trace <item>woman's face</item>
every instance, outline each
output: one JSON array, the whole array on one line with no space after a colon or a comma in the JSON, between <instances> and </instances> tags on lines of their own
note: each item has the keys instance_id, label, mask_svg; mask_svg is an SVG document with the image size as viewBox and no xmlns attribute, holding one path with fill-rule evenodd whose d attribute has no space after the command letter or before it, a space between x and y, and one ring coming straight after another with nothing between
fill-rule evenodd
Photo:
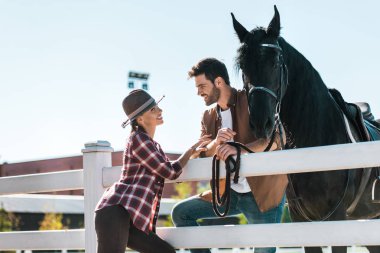
<instances>
[{"instance_id":1,"label":"woman's face","mask_svg":"<svg viewBox=\"0 0 380 253\"><path fill-rule=\"evenodd\" d=\"M155 105L147 111L140 116L139 117L138 123L146 129L153 126L157 126L163 124L162 109L157 106L159 105Z\"/></svg>"}]
</instances>

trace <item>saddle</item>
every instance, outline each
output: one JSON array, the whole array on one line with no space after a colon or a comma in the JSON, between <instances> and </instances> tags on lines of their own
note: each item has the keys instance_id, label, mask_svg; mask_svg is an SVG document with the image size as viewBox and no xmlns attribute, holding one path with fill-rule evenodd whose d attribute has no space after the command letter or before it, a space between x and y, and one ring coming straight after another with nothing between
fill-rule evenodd
<instances>
[{"instance_id":1,"label":"saddle","mask_svg":"<svg viewBox=\"0 0 380 253\"><path fill-rule=\"evenodd\" d=\"M366 129L367 129L371 141L376 140L380 140L380 131L379 133L380 125L380 119L375 120L375 118L371 111L371 109L368 103L364 102L358 102L356 103L355 103L359 108L362 114Z\"/></svg>"},{"instance_id":2,"label":"saddle","mask_svg":"<svg viewBox=\"0 0 380 253\"><path fill-rule=\"evenodd\" d=\"M380 123L380 119L376 121L371 111L369 104L364 102L354 103L349 103L345 102L339 91L335 89L329 89L330 93L342 111L346 116L349 121L355 128L359 136L359 140L356 141L360 142L371 141L380 139Z\"/></svg>"},{"instance_id":3,"label":"saddle","mask_svg":"<svg viewBox=\"0 0 380 253\"><path fill-rule=\"evenodd\" d=\"M380 140L380 119L376 120L371 111L369 104L364 102L354 103L349 103L345 102L339 91L335 89L329 89L330 93L337 104L348 120L354 127L360 139L355 141L360 142L364 142L369 141ZM365 189L371 181L371 175L376 175L374 179L372 176L372 201L376 203L380 203L380 196L375 196L375 187L380 187L380 166L375 168L369 168L363 171L363 172L358 192L353 202L347 211L348 215L354 212L354 210L365 190ZM374 173L371 172L375 169Z\"/></svg>"}]
</instances>

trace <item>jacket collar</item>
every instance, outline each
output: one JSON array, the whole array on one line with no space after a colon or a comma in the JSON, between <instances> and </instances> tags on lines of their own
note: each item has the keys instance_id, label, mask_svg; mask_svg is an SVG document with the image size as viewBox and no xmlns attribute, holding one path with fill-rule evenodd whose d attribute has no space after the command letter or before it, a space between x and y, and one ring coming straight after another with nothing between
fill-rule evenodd
<instances>
[{"instance_id":1,"label":"jacket collar","mask_svg":"<svg viewBox=\"0 0 380 253\"><path fill-rule=\"evenodd\" d=\"M234 108L236 106L237 98L237 91L236 89L231 87L231 95L227 104L228 107L230 108ZM217 113L217 117L220 118L221 118L221 114L220 113L221 109L219 105L217 103L216 109Z\"/></svg>"}]
</instances>

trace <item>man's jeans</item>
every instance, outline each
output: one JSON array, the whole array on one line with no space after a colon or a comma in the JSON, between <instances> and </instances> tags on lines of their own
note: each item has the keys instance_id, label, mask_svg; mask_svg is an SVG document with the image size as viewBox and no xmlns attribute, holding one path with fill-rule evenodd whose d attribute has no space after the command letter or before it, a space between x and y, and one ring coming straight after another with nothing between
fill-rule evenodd
<instances>
[{"instance_id":1,"label":"man's jeans","mask_svg":"<svg viewBox=\"0 0 380 253\"><path fill-rule=\"evenodd\" d=\"M250 224L276 223L280 223L285 200L285 196L278 206L262 213L259 209L251 192L247 193L238 193L231 189L231 203L228 215L231 216L243 213ZM219 218L215 214L212 207L212 203L203 200L197 195L184 200L175 205L172 211L172 218L173 222L176 227L198 226L197 220L205 218ZM255 253L274 253L277 248L255 248ZM210 249L191 249L191 253L210 253ZM256 235L252 235L253 238Z\"/></svg>"}]
</instances>

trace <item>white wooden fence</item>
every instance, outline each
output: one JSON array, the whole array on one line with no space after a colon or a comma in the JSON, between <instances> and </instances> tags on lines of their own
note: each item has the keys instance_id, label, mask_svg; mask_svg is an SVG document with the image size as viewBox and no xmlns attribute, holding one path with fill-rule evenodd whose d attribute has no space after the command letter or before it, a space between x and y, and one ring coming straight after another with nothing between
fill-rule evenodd
<instances>
[{"instance_id":1,"label":"white wooden fence","mask_svg":"<svg viewBox=\"0 0 380 253\"><path fill-rule=\"evenodd\" d=\"M57 195L35 194L14 194L12 195L4 195L0 196L0 205L5 211L13 213L51 213L74 214L84 214L84 196L64 195ZM172 209L179 200L167 198L162 198L160 206L160 215L170 215Z\"/></svg>"},{"instance_id":2,"label":"white wooden fence","mask_svg":"<svg viewBox=\"0 0 380 253\"><path fill-rule=\"evenodd\" d=\"M94 215L93 211L98 200L104 190L119 178L121 167L111 167L111 154L113 150L107 141L99 141L91 143L87 143L83 152L83 170L61 172L0 178L0 195L9 194L67 190L84 188L85 212L85 229L54 231L0 232L0 250L23 249L84 249L89 253L96 253L96 238L93 219ZM177 248L216 248L286 246L315 246L380 245L380 220L359 221L344 221L280 224L238 225L174 228L158 228L158 234ZM321 147L252 154L242 156L241 176L254 176L332 170L362 168L380 166L380 141L373 142L337 145ZM205 180L211 178L211 158L190 160L181 176L172 182L196 181Z\"/></svg>"}]
</instances>

